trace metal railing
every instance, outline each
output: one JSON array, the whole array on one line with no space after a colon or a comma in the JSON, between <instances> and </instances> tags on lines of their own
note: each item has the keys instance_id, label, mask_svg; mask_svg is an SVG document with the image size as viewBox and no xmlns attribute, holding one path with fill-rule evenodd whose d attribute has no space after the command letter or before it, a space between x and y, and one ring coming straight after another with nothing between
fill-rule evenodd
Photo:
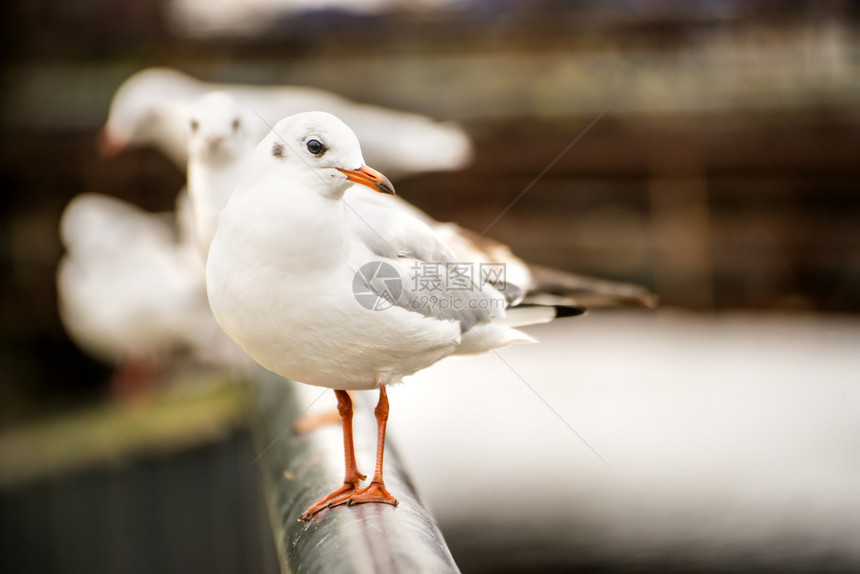
<instances>
[{"instance_id":1,"label":"metal railing","mask_svg":"<svg viewBox=\"0 0 860 574\"><path fill-rule=\"evenodd\" d=\"M442 573L459 571L435 522L417 498L414 489L393 448L386 444L385 473L386 485L399 501L398 507L383 504L366 504L325 510L308 523L297 520L303 510L343 481L343 443L340 425L330 425L298 436L290 429L303 408L297 399L295 384L265 372L257 378L252 421L269 512L283 573ZM375 428L368 428L358 416L355 421L356 436L364 435L375 436Z\"/></svg>"}]
</instances>

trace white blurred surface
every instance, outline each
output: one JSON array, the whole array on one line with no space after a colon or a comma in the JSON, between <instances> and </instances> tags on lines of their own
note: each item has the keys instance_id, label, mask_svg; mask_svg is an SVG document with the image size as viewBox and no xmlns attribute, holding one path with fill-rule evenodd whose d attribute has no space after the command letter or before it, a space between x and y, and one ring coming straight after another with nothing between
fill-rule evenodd
<instances>
[{"instance_id":1,"label":"white blurred surface","mask_svg":"<svg viewBox=\"0 0 860 574\"><path fill-rule=\"evenodd\" d=\"M390 435L419 490L444 529L520 525L509 541L514 545L552 534L561 546L571 539L616 553L680 552L695 555L716 551L783 556L837 555L860 559L860 322L841 318L728 314L710 317L664 311L596 314L528 329L542 343L515 347L481 357L447 359L391 389ZM605 465L567 425L581 435L609 463Z\"/></svg>"},{"instance_id":2,"label":"white blurred surface","mask_svg":"<svg viewBox=\"0 0 860 574\"><path fill-rule=\"evenodd\" d=\"M167 3L167 21L173 31L181 36L194 38L219 37L251 37L269 32L276 28L277 24L291 17L316 14L336 18L348 15L359 16L374 16L400 10L419 12L448 9L466 4L463 0L231 0L203 1L199 0L172 0Z\"/></svg>"}]
</instances>

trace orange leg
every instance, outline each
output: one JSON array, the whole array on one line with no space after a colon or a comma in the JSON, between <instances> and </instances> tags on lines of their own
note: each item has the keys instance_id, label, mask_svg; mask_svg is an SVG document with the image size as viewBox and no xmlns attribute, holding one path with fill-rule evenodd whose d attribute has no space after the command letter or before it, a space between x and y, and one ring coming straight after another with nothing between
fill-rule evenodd
<instances>
[{"instance_id":1,"label":"orange leg","mask_svg":"<svg viewBox=\"0 0 860 574\"><path fill-rule=\"evenodd\" d=\"M349 506L362 503L375 502L388 503L396 506L399 502L386 490L383 479L383 458L386 428L389 412L389 405L386 388L383 384L380 388L380 396L378 404L374 412L377 418L378 430L376 465L374 476L369 486L357 492L350 497L347 502Z\"/></svg>"},{"instance_id":2,"label":"orange leg","mask_svg":"<svg viewBox=\"0 0 860 574\"><path fill-rule=\"evenodd\" d=\"M358 488L361 480L366 479L365 475L358 472L356 464L353 440L352 425L353 413L352 400L346 391L335 390L338 401L338 412L341 418L343 427L345 462L345 473L344 484L312 505L301 515L300 520L308 521L315 515L324 509L346 503Z\"/></svg>"}]
</instances>

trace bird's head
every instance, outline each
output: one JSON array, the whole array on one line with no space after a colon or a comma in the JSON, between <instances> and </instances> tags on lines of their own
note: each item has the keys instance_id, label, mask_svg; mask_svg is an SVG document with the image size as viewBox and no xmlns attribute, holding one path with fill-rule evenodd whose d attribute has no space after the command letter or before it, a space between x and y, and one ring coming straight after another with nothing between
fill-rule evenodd
<instances>
[{"instance_id":1,"label":"bird's head","mask_svg":"<svg viewBox=\"0 0 860 574\"><path fill-rule=\"evenodd\" d=\"M230 95L225 92L216 91L205 94L192 105L188 127L188 135L189 157L207 162L220 162L233 160L243 155L246 148L244 112Z\"/></svg>"},{"instance_id":2,"label":"bird's head","mask_svg":"<svg viewBox=\"0 0 860 574\"><path fill-rule=\"evenodd\" d=\"M361 184L381 193L394 194L393 185L384 175L365 164L358 139L352 130L338 118L325 112L306 112L287 117L279 122L255 149L256 160L279 170L289 171L292 177L300 177L322 183L313 187L325 196L340 197L354 183Z\"/></svg>"},{"instance_id":3,"label":"bird's head","mask_svg":"<svg viewBox=\"0 0 860 574\"><path fill-rule=\"evenodd\" d=\"M165 68L148 68L131 76L120 85L112 98L109 109L108 118L99 135L98 148L101 155L105 157L112 157L130 147L157 143L164 130L173 125L178 118L173 111L177 106L177 102L190 100L199 91L196 80L178 71Z\"/></svg>"}]
</instances>

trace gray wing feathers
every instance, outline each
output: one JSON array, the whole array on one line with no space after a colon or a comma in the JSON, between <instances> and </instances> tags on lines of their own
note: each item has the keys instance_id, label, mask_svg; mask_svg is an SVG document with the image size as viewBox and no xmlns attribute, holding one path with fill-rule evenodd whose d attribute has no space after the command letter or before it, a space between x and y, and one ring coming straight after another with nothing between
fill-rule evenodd
<instances>
[{"instance_id":1,"label":"gray wing feathers","mask_svg":"<svg viewBox=\"0 0 860 574\"><path fill-rule=\"evenodd\" d=\"M435 319L458 321L463 332L505 315L504 310L521 304L554 307L556 317L580 314L585 307L643 306L653 308L658 304L656 295L643 286L593 278L535 265L528 265L512 254L508 247L453 224L439 224L398 197L383 196L362 186L353 186L344 198L349 225L368 249L372 258L388 262L399 272L400 282L397 297L393 297L389 281L383 278L366 277L366 288L391 304ZM505 265L506 279L494 285L492 277L482 275L481 261Z\"/></svg>"},{"instance_id":2,"label":"gray wing feathers","mask_svg":"<svg viewBox=\"0 0 860 574\"><path fill-rule=\"evenodd\" d=\"M370 291L387 300L390 304L437 319L457 321L464 333L476 325L487 323L503 314L507 303L504 296L491 286L482 282L472 262L457 262L452 252L436 235L432 229L392 202L381 203L356 194L345 196L347 219L351 228L373 255L398 270L401 280L398 290L392 289L390 277L360 275L357 280Z\"/></svg>"}]
</instances>

